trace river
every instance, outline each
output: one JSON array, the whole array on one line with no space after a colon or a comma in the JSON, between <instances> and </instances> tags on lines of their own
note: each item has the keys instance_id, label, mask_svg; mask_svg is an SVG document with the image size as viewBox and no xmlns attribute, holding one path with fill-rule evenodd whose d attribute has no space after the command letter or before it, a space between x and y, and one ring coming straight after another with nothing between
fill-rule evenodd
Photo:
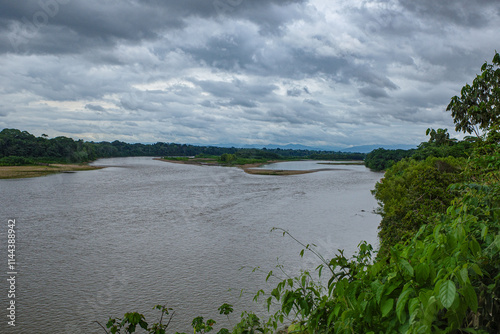
<instances>
[{"instance_id":1,"label":"river","mask_svg":"<svg viewBox=\"0 0 500 334\"><path fill-rule=\"evenodd\" d=\"M100 159L93 164L108 167L100 170L61 174L29 179L0 180L1 218L4 226L0 228L3 286L0 302L3 313L0 333L105 333L94 320L105 324L109 317L122 316L125 312L139 311L155 322L159 313L150 309L157 304L166 304L176 310L170 326L172 331L193 332L189 325L195 316L217 319L222 325L229 326L216 309L224 302L233 304L235 309L231 319L233 325L243 310L252 310L262 315L262 306L251 301L257 289L266 288L265 275L279 263L292 275L303 269L313 269L319 262L312 257L299 258L301 246L278 232L270 232L273 227L283 228L305 243L314 243L325 257L332 257L338 249L345 249L346 254L353 254L359 241L365 240L377 247L377 228L381 218L372 212L378 206L370 191L383 175L358 165L319 165L310 161L289 163L293 168L332 169L327 171L291 176L250 175L237 168L186 165L162 162L148 157ZM6 244L8 219L16 219L16 327L7 328ZM286 163L271 168L286 169Z\"/></svg>"}]
</instances>

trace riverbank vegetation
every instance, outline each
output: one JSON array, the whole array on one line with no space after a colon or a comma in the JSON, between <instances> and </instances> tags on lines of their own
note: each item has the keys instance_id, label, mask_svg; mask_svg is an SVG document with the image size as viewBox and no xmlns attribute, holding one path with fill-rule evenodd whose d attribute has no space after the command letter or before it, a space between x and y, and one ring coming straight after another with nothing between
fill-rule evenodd
<instances>
[{"instance_id":1,"label":"riverbank vegetation","mask_svg":"<svg viewBox=\"0 0 500 334\"><path fill-rule=\"evenodd\" d=\"M144 156L165 157L174 157L174 159L183 159L190 157L213 159L229 164L240 164L262 162L270 160L310 159L347 160L355 160L362 161L366 155L362 153L336 152L307 150L278 149L245 149L230 147L199 146L183 144L158 142L154 144L126 143L118 141L108 142L90 142L64 137L49 138L45 135L37 137L28 132L15 129L3 129L0 133L0 165L14 166L19 165L34 165L42 163L83 163L95 160L99 158Z\"/></svg>"},{"instance_id":2,"label":"riverbank vegetation","mask_svg":"<svg viewBox=\"0 0 500 334\"><path fill-rule=\"evenodd\" d=\"M81 170L94 169L84 164L99 158L142 156L163 156L165 161L203 165L226 166L235 166L243 168L247 173L266 175L281 175L302 174L307 172L301 171L250 170L249 168L272 162L304 159L329 160L339 160L343 161L352 160L363 161L365 154L361 153L282 149L245 149L204 146L199 146L171 143L141 144L130 144L118 141L96 143L64 137L58 137L50 139L45 135L37 137L27 132L16 129L3 129L0 134L0 178L7 178L30 177L46 175L54 171ZM64 169L61 164L69 164ZM8 166L12 168L5 168L1 166ZM78 167L73 166L78 163Z\"/></svg>"},{"instance_id":3,"label":"riverbank vegetation","mask_svg":"<svg viewBox=\"0 0 500 334\"><path fill-rule=\"evenodd\" d=\"M468 158L472 152L473 142L477 139L474 137L467 137L462 142L455 139L451 139L447 129L427 129L426 134L430 137L428 141L420 144L417 149L405 150L388 150L381 148L374 150L366 155L365 161L365 165L369 168L375 171L379 171L386 170L398 162L406 158L411 158L417 161L422 161L430 157L444 158L448 157L463 158Z\"/></svg>"},{"instance_id":4,"label":"riverbank vegetation","mask_svg":"<svg viewBox=\"0 0 500 334\"><path fill-rule=\"evenodd\" d=\"M303 160L298 157L292 157L284 158L278 154L264 150L250 149L239 150L232 154L225 153L220 156L213 156L202 154L192 157L165 157L159 160L168 162L206 166L239 167L249 174L262 175L295 175L311 173L321 171L328 171L332 169L320 168L312 170L285 170L258 168L263 165L284 161ZM344 159L334 159L341 162L336 162L335 165L347 164L348 165L363 165L364 161L347 161ZM352 154L341 155L336 153L336 157L342 157L352 156ZM334 163L319 163L326 165Z\"/></svg>"},{"instance_id":5,"label":"riverbank vegetation","mask_svg":"<svg viewBox=\"0 0 500 334\"><path fill-rule=\"evenodd\" d=\"M239 323L232 330L220 329L218 333L273 333L284 324L289 325L288 332L305 333L500 333L500 55L496 52L492 64L485 63L471 85L464 86L460 96L453 97L448 107L458 130L475 135L459 142L450 139L445 129L429 130L430 140L411 153L392 152L384 177L375 187L374 194L380 204L381 223L380 228L380 250L376 253L370 244L361 243L356 254L348 259L341 250L333 259L325 259L312 244L304 244L300 256L310 251L321 263L314 272L305 271L295 276L287 274L281 278L277 273L285 273L284 268L269 273L267 279L277 278L278 282L271 291L258 290L255 300L263 300L275 312L267 319L259 319L255 314L243 312ZM140 313L127 313L123 319L110 319L105 330L111 333L133 333L138 325L149 333L166 333L168 325L156 324L150 327ZM192 323L195 333L206 333L214 330L215 322L198 317ZM225 305L218 310L228 316L233 310ZM284 235L301 242L284 230L279 230Z\"/></svg>"},{"instance_id":6,"label":"riverbank vegetation","mask_svg":"<svg viewBox=\"0 0 500 334\"><path fill-rule=\"evenodd\" d=\"M44 176L52 174L61 173L69 173L74 172L100 169L103 167L91 166L83 164L45 164L43 165L34 165L12 166L0 166L0 179L30 178Z\"/></svg>"}]
</instances>

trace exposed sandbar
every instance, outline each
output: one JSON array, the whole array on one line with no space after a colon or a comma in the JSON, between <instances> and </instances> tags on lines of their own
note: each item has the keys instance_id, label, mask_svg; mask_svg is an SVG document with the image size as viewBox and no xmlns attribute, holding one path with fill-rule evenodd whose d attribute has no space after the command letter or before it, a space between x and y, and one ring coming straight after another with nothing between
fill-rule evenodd
<instances>
[{"instance_id":1,"label":"exposed sandbar","mask_svg":"<svg viewBox=\"0 0 500 334\"><path fill-rule=\"evenodd\" d=\"M281 170L269 169L247 168L242 168L245 172L249 174L264 175L296 175L312 173L322 171L333 171L333 169L326 169L304 170Z\"/></svg>"},{"instance_id":2,"label":"exposed sandbar","mask_svg":"<svg viewBox=\"0 0 500 334\"><path fill-rule=\"evenodd\" d=\"M100 169L105 167L89 166L90 165L67 164L47 164L49 165L23 166L0 166L0 179L28 178L35 177L44 176L56 173L67 172L71 172Z\"/></svg>"},{"instance_id":3,"label":"exposed sandbar","mask_svg":"<svg viewBox=\"0 0 500 334\"><path fill-rule=\"evenodd\" d=\"M286 170L264 169L256 168L271 163L282 162L284 161L269 161L261 163L246 164L240 165L233 165L221 164L213 159L207 158L197 158L185 160L173 160L161 158L155 159L157 160L174 163L185 164L189 164L203 166L218 166L233 167L237 167L249 174L258 175L297 175L317 172L322 171L332 171L332 169L299 170Z\"/></svg>"}]
</instances>

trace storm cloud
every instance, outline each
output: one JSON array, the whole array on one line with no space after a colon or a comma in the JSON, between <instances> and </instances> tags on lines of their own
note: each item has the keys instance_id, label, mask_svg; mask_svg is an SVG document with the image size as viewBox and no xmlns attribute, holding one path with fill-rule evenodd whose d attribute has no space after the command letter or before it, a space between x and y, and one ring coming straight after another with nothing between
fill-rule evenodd
<instances>
[{"instance_id":1,"label":"storm cloud","mask_svg":"<svg viewBox=\"0 0 500 334\"><path fill-rule=\"evenodd\" d=\"M370 144L417 144L425 139L426 127L454 129L451 117L445 110L450 98L478 73L483 62L491 60L498 45L500 26L500 3L496 1L427 1L393 0L386 1L304 0L166 0L127 1L67 0L18 1L0 2L0 127L26 130L36 134L62 135L89 140L123 140L129 142L153 142L157 141L205 144L296 144L337 147Z\"/></svg>"}]
</instances>

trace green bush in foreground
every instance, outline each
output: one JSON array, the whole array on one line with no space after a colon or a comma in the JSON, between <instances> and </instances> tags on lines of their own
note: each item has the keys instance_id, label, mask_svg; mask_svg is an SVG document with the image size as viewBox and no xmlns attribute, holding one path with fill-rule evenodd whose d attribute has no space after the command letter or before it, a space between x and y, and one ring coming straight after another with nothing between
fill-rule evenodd
<instances>
[{"instance_id":1,"label":"green bush in foreground","mask_svg":"<svg viewBox=\"0 0 500 334\"><path fill-rule=\"evenodd\" d=\"M372 263L371 246L364 244L360 245L358 254L350 261L341 254L317 268L319 274L329 268L329 280L326 286L316 284L308 271L297 278L284 280L274 289L268 302L278 301L282 307L274 316L275 324L284 316L297 315L308 333L495 333L500 330L500 283L500 236L499 231L500 187L471 184L456 187L465 194L450 207L435 226L423 225L416 235L405 244L398 244L391 248L390 254Z\"/></svg>"},{"instance_id":2,"label":"green bush in foreground","mask_svg":"<svg viewBox=\"0 0 500 334\"><path fill-rule=\"evenodd\" d=\"M417 161L413 159L405 159L399 162L387 171L384 178L377 183L373 192L380 205L379 213L382 217L379 234L381 244L379 253L384 254L394 245L414 235L423 224L435 223L439 214L444 213L457 194L448 190L449 185L465 180L462 172L466 164L466 160L458 158L440 158L430 157L423 161Z\"/></svg>"}]
</instances>

